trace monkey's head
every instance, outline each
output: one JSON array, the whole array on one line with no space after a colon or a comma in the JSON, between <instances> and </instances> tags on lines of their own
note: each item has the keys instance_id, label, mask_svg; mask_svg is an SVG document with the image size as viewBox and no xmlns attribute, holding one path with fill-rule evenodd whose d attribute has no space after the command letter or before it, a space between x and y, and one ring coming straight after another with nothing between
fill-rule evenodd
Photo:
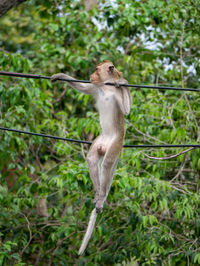
<instances>
[{"instance_id":1,"label":"monkey's head","mask_svg":"<svg viewBox=\"0 0 200 266\"><path fill-rule=\"evenodd\" d=\"M112 79L112 78L116 80L120 79L122 76L122 72L120 72L116 69L111 61L105 60L107 61L104 61L98 65L96 66L95 71L90 77L90 81L95 84L101 83L106 81Z\"/></svg>"}]
</instances>

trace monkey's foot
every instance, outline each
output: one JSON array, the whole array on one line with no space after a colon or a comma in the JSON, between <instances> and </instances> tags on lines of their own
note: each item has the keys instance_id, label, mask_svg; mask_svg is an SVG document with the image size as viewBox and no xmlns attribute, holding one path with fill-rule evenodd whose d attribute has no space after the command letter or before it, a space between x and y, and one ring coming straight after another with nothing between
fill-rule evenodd
<instances>
[{"instance_id":1,"label":"monkey's foot","mask_svg":"<svg viewBox=\"0 0 200 266\"><path fill-rule=\"evenodd\" d=\"M104 208L97 208L96 206L96 211L97 213L101 213L103 209Z\"/></svg>"},{"instance_id":2,"label":"monkey's foot","mask_svg":"<svg viewBox=\"0 0 200 266\"><path fill-rule=\"evenodd\" d=\"M98 199L95 206L96 207L96 211L97 213L101 213L103 208L104 200L100 199Z\"/></svg>"}]
</instances>

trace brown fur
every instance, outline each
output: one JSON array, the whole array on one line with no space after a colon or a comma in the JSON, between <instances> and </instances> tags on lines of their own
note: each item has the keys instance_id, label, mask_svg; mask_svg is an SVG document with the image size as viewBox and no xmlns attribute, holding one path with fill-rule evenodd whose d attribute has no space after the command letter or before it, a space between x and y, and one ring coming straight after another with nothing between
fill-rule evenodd
<instances>
[{"instance_id":1,"label":"brown fur","mask_svg":"<svg viewBox=\"0 0 200 266\"><path fill-rule=\"evenodd\" d=\"M114 69L112 73L110 72L109 67L109 66L113 66L113 63L107 59L96 66L96 69L94 73L90 76L90 80L95 84L102 83L100 82L105 82L105 81L104 77L106 76L106 81L107 79L111 79L120 80L118 79L122 78L122 72L119 72L114 66ZM106 75L106 71L109 74L107 75Z\"/></svg>"},{"instance_id":2,"label":"brown fur","mask_svg":"<svg viewBox=\"0 0 200 266\"><path fill-rule=\"evenodd\" d=\"M105 60L103 61L97 65L95 66L97 67L102 65L106 63L109 63L114 64L109 60Z\"/></svg>"}]
</instances>

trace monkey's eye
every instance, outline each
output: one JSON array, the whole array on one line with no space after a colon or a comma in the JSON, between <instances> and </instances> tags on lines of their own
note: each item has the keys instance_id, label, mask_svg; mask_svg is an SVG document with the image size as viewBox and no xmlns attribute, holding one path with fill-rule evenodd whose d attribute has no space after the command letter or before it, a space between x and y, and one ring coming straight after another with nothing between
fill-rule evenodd
<instances>
[{"instance_id":1,"label":"monkey's eye","mask_svg":"<svg viewBox=\"0 0 200 266\"><path fill-rule=\"evenodd\" d=\"M109 66L109 71L112 73L114 69L114 66Z\"/></svg>"}]
</instances>

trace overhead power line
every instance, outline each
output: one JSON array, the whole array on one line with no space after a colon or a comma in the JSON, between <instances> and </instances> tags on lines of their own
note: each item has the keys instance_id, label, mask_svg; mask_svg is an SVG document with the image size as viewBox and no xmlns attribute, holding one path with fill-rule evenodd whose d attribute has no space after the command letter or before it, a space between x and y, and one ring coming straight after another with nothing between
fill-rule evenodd
<instances>
[{"instance_id":1,"label":"overhead power line","mask_svg":"<svg viewBox=\"0 0 200 266\"><path fill-rule=\"evenodd\" d=\"M124 87L141 88L153 89L168 90L186 91L191 91L200 92L200 89L188 88L187 88L169 87L144 85L128 84L123 84ZM20 73L12 72L0 71L0 75L7 76L17 77L26 78L43 79L51 79L51 77L47 76L31 74ZM58 80L71 82L88 83L92 83L88 80L79 80L63 79L59 79ZM115 86L116 84L108 82L104 84L107 85Z\"/></svg>"},{"instance_id":2,"label":"overhead power line","mask_svg":"<svg viewBox=\"0 0 200 266\"><path fill-rule=\"evenodd\" d=\"M68 138L61 137L45 134L38 133L26 131L9 128L4 127L0 127L0 130L9 131L17 133L27 134L30 135L42 137L49 138L66 141L78 143L87 144L92 144L92 142L90 141L79 140ZM144 145L123 145L124 148L182 148L189 147L200 148L200 144L169 144L163 145L156 144L158 145L151 145L148 144Z\"/></svg>"}]
</instances>

